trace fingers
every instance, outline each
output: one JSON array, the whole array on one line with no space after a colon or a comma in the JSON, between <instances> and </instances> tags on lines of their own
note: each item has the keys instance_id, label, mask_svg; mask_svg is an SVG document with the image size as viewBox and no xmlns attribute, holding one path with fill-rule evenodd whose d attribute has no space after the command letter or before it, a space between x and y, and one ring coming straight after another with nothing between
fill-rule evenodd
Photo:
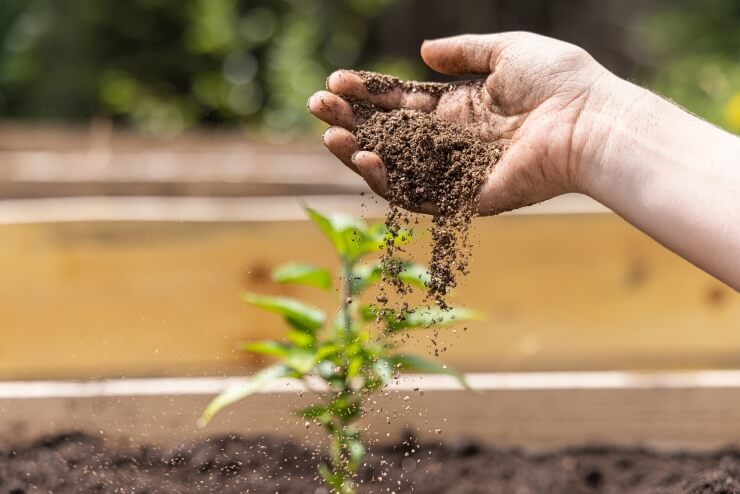
<instances>
[{"instance_id":1,"label":"fingers","mask_svg":"<svg viewBox=\"0 0 740 494\"><path fill-rule=\"evenodd\" d=\"M422 44L421 55L425 63L434 70L443 74L454 75L474 74L485 75L493 71L497 57L503 48L518 33L500 33L485 35L463 35L426 41Z\"/></svg>"},{"instance_id":2,"label":"fingers","mask_svg":"<svg viewBox=\"0 0 740 494\"><path fill-rule=\"evenodd\" d=\"M327 81L328 90L336 94L367 102L386 110L401 108L430 112L436 107L438 97L423 90L414 90L406 84L391 88L383 92L375 92L370 91L362 76L358 72L347 70L340 70L331 74Z\"/></svg>"},{"instance_id":3,"label":"fingers","mask_svg":"<svg viewBox=\"0 0 740 494\"><path fill-rule=\"evenodd\" d=\"M367 151L358 151L352 158L353 163L360 174L374 192L382 197L386 197L387 185L387 177L385 167L381 159L377 154Z\"/></svg>"},{"instance_id":4,"label":"fingers","mask_svg":"<svg viewBox=\"0 0 740 494\"><path fill-rule=\"evenodd\" d=\"M353 156L358 150L358 145L352 133L344 128L338 127L331 127L323 134L322 139L326 147L342 162L356 173L360 173L353 162Z\"/></svg>"},{"instance_id":5,"label":"fingers","mask_svg":"<svg viewBox=\"0 0 740 494\"><path fill-rule=\"evenodd\" d=\"M351 130L355 129L355 120L352 108L349 103L340 97L327 91L319 91L309 98L308 104L308 108L311 113L318 118L331 125L345 128Z\"/></svg>"},{"instance_id":6,"label":"fingers","mask_svg":"<svg viewBox=\"0 0 740 494\"><path fill-rule=\"evenodd\" d=\"M367 151L359 151L353 157L353 161L363 179L367 182L373 192L384 198L388 199L387 194L388 190L387 173L385 166L381 159L377 154ZM437 210L433 204L429 203L424 203L413 208L413 211L426 214L432 215L436 214Z\"/></svg>"}]
</instances>

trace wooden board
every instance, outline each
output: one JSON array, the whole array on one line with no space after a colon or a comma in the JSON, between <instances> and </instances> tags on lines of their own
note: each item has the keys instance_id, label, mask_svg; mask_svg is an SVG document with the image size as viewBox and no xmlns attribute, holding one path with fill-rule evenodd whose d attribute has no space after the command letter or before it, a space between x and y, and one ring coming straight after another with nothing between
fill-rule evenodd
<instances>
[{"instance_id":1,"label":"wooden board","mask_svg":"<svg viewBox=\"0 0 740 494\"><path fill-rule=\"evenodd\" d=\"M240 341L283 335L281 320L243 305L239 295L244 290L302 296L325 308L331 308L336 295L289 287L275 287L269 280L270 269L285 261L298 260L337 267L325 240L313 226L304 221L247 222L73 222L0 226L0 378L34 378L240 374L257 366L234 349ZM475 221L476 246L470 276L463 281L454 299L487 313L487 319L441 335L442 359L463 370L615 369L628 368L645 369L735 367L740 353L740 295L669 252L610 213L586 215L526 215L489 218ZM411 345L424 354L432 351L430 340L421 332Z\"/></svg>"},{"instance_id":2,"label":"wooden board","mask_svg":"<svg viewBox=\"0 0 740 494\"><path fill-rule=\"evenodd\" d=\"M419 391L407 388L389 390L378 395L363 421L363 435L368 440L383 443L398 442L406 429L426 441L472 439L502 447L520 447L532 450L542 450L588 444L602 444L670 449L705 450L740 444L740 382L735 375L732 383L716 387L692 384L691 379L684 385L664 386L659 378L655 386L641 386L639 375L626 380L638 384L605 388L547 386L554 381L546 376L523 377L525 382L539 381L541 385L526 388L490 386L476 392L448 389L427 389L423 381L414 385ZM204 430L196 426L197 419L211 396L201 392L195 382L193 393L166 393L167 383L131 383L132 394L106 392L125 383L93 383L82 386L62 383L40 384L53 394L34 398L12 398L7 392L0 397L0 438L15 441L74 430L81 430L115 441L123 439L137 443L175 444L195 437L233 433L254 436L270 435L290 438L310 446L323 444L325 433L318 427L307 427L291 411L315 402L315 395L273 391L256 395L224 411ZM86 397L53 393L61 388L67 390L87 387ZM567 383L580 383L584 377L575 373L557 378ZM523 381L514 374L503 381ZM155 387L161 388L163 394L148 394Z\"/></svg>"}]
</instances>

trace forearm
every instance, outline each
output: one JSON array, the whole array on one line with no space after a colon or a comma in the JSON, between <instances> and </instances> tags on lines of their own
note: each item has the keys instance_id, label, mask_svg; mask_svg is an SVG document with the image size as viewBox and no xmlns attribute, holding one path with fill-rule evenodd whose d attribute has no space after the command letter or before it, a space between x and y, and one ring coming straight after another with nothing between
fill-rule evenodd
<instances>
[{"instance_id":1,"label":"forearm","mask_svg":"<svg viewBox=\"0 0 740 494\"><path fill-rule=\"evenodd\" d=\"M583 165L591 171L584 173L584 191L673 251L740 291L740 139L711 125L644 89L619 80L620 87L595 119L593 138L589 140L591 162Z\"/></svg>"}]
</instances>

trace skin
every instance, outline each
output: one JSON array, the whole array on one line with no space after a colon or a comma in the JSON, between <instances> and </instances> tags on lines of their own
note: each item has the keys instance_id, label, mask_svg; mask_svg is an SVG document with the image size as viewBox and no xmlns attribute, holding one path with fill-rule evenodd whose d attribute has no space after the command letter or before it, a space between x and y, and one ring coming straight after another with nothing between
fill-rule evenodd
<instances>
[{"instance_id":1,"label":"skin","mask_svg":"<svg viewBox=\"0 0 740 494\"><path fill-rule=\"evenodd\" d=\"M331 125L322 138L325 144L343 163L362 176L374 191L384 197L387 176L380 156L359 149L351 131L359 124L343 96L368 101L385 109L406 108L429 112L472 129L484 140L504 141L507 148L480 191L479 214L490 215L536 203L565 193L578 192L594 198L667 247L740 291L740 138L715 127L654 94L617 77L595 61L587 52L573 45L531 33L517 32L486 35L464 35L424 42L420 53L426 65L443 74L486 77L483 86L461 86L438 97L427 93L398 90L375 95L369 93L360 76L352 71L337 71L327 80L327 91L319 91L309 99L308 108L317 117ZM427 206L421 212L434 213Z\"/></svg>"}]
</instances>

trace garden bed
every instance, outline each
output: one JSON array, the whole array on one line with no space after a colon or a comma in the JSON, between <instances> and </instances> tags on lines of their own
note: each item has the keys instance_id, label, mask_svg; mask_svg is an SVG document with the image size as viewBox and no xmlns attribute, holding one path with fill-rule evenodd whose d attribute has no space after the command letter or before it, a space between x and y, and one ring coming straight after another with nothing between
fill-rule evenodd
<instances>
[{"instance_id":1,"label":"garden bed","mask_svg":"<svg viewBox=\"0 0 740 494\"><path fill-rule=\"evenodd\" d=\"M469 374L475 392L461 390L452 379L440 376L404 377L378 399L378 405L392 417L389 425L379 413L368 414L364 423L367 438L375 444L359 477L363 480L361 492L486 493L495 492L550 493L739 493L740 454L735 448L740 442L740 373L732 371L647 374L616 372ZM211 395L233 382L233 378L179 378L72 382L0 382L0 492L186 492L323 493L315 474L316 462L322 455L321 431L291 416L290 411L312 399L292 382L280 382L221 414L204 430L194 424Z\"/></svg>"}]
</instances>

